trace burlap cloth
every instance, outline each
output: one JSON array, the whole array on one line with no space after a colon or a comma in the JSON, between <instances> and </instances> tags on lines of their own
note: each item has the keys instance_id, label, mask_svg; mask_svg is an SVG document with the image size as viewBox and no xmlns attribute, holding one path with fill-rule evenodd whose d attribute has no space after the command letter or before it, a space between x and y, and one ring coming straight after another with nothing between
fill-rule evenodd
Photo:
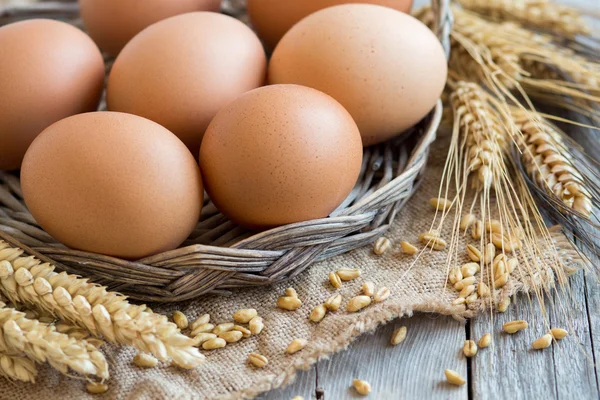
<instances>
[{"instance_id":1,"label":"burlap cloth","mask_svg":"<svg viewBox=\"0 0 600 400\"><path fill-rule=\"evenodd\" d=\"M428 199L436 195L446 153L443 139L433 145L425 182L398 216L388 235L394 241L394 249L382 256L374 255L370 246L316 264L292 281L275 286L249 290L237 290L230 296L209 296L183 304L168 306L151 305L155 312L170 313L176 309L183 311L191 321L207 312L216 323L231 321L233 312L241 308L255 308L264 319L265 330L260 334L213 352L206 352L207 362L191 372L164 365L146 371L132 365L131 361L136 352L131 348L104 347L109 359L111 375L108 392L102 396L86 394L84 381L63 376L47 366L41 366L37 383L33 385L1 381L0 398L5 399L92 399L232 399L251 398L263 392L289 383L293 380L297 369L307 369L320 358L345 348L358 336L400 316L406 316L418 311L469 316L476 314L476 310L470 310L450 305L457 292L443 289L446 275L445 260L447 252L428 252L415 263L415 258L401 253L396 245L402 239L416 244L419 233L429 229L434 213L427 204ZM342 310L349 298L357 294L364 280L373 281L377 287L387 286L393 294L386 302L373 305L361 312L350 314ZM324 302L334 292L342 293L344 300L341 310L329 314L317 325L306 318L314 306ZM344 283L342 288L336 291L328 284L328 273L341 267L359 268L363 275L354 281ZM293 312L276 309L276 300L288 286L294 287L303 303L301 308ZM265 369L254 368L246 362L249 352L258 352L268 357L269 363ZM286 346L295 338L305 338L309 340L307 348L291 356L284 353ZM509 295L528 286L513 278L503 290L502 295ZM548 281L552 276L550 272L543 280Z\"/></svg>"}]
</instances>

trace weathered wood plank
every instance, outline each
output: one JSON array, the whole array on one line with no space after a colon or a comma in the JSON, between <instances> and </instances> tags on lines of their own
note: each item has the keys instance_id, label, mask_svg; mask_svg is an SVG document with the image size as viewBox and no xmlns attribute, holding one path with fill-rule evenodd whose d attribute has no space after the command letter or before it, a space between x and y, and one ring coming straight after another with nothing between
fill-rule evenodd
<instances>
[{"instance_id":1,"label":"weathered wood plank","mask_svg":"<svg viewBox=\"0 0 600 400\"><path fill-rule=\"evenodd\" d=\"M552 327L560 327L569 331L569 336L565 339L552 345L552 350L554 359L555 379L558 395L558 399L571 399L575 392L581 399L596 399L599 395L593 356L594 358L586 297L584 273L581 271L571 279L570 288L566 288L566 294L557 293L554 297L556 304L550 308L550 321ZM595 308L592 313L597 315L599 309Z\"/></svg>"},{"instance_id":2,"label":"weathered wood plank","mask_svg":"<svg viewBox=\"0 0 600 400\"><path fill-rule=\"evenodd\" d=\"M302 396L305 400L314 399L315 397L315 393L317 377L316 368L309 369L311 370L298 372L296 379L294 383L282 389L277 389L262 395L257 398L259 400L289 400L297 396Z\"/></svg>"},{"instance_id":3,"label":"weathered wood plank","mask_svg":"<svg viewBox=\"0 0 600 400\"><path fill-rule=\"evenodd\" d=\"M535 296L530 299L525 296L519 296L518 300L505 313L478 317L471 321L470 328L470 335L473 340L478 340L484 333L492 333L494 343L488 348L479 350L478 355L470 360L472 374L471 378L472 398L477 400L490 398L507 399L556 399L556 381L554 371L554 363L552 351L536 351L531 348L531 343L546 331L541 314L541 308ZM529 322L529 328L512 336L502 332L502 325L507 321L523 319Z\"/></svg>"},{"instance_id":4,"label":"weathered wood plank","mask_svg":"<svg viewBox=\"0 0 600 400\"><path fill-rule=\"evenodd\" d=\"M461 387L455 387L446 383L444 373L445 368L454 369L466 378L467 374L467 365L465 359L458 354L465 339L465 325L448 317L421 314L409 319L399 319L379 329L375 335L366 335L357 340L348 351L334 355L330 360L325 360L318 363L318 385L325 391L325 399L330 400L360 398L351 386L353 378L368 380L372 387L370 398L381 400L392 399L438 398L467 400L468 396L468 385ZM406 340L397 346L390 345L389 340L394 329L403 325L407 326L408 332Z\"/></svg>"}]
</instances>

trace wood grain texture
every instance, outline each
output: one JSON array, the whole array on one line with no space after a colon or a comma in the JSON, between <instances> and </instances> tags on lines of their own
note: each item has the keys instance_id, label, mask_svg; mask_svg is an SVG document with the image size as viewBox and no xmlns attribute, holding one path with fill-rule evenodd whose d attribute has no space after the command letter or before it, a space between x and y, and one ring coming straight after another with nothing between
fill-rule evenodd
<instances>
[{"instance_id":1,"label":"wood grain texture","mask_svg":"<svg viewBox=\"0 0 600 400\"><path fill-rule=\"evenodd\" d=\"M309 371L299 371L294 383L282 389L277 389L267 393L257 398L260 400L290 400L297 396L302 396L305 400L314 399L317 379L317 372L315 368L311 368Z\"/></svg>"},{"instance_id":2,"label":"wood grain texture","mask_svg":"<svg viewBox=\"0 0 600 400\"><path fill-rule=\"evenodd\" d=\"M470 335L473 340L478 340L484 333L492 333L493 343L489 348L480 350L476 356L470 360L472 373L470 383L474 399L485 399L490 397L505 399L556 399L556 382L554 372L554 363L552 351L547 350L539 351L531 349L531 344L546 331L539 304L537 299L520 296L519 301L512 305L507 312L490 316L481 316L472 320L470 326ZM506 322L519 319L527 320L530 328L512 335L502 333L502 325Z\"/></svg>"},{"instance_id":3,"label":"wood grain texture","mask_svg":"<svg viewBox=\"0 0 600 400\"><path fill-rule=\"evenodd\" d=\"M368 381L372 387L370 398L381 400L424 398L440 398L456 400L468 398L468 385L460 387L453 386L446 383L444 372L446 368L454 369L466 378L467 374L467 363L461 355L460 350L465 339L465 325L448 317L421 314L409 319L399 319L379 329L375 335L365 335L352 345L350 350L332 356L330 360L321 361L318 365L318 383L325 393L325 399L348 399L361 398L351 386L352 380L356 378ZM407 326L407 336L405 341L395 347L389 343L393 330L403 325Z\"/></svg>"}]
</instances>

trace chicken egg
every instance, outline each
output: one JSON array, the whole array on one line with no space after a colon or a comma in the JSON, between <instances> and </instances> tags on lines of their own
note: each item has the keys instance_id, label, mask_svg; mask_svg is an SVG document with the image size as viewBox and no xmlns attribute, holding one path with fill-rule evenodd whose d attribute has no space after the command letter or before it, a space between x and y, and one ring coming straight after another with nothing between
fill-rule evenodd
<instances>
[{"instance_id":1,"label":"chicken egg","mask_svg":"<svg viewBox=\"0 0 600 400\"><path fill-rule=\"evenodd\" d=\"M423 23L411 16L390 8L368 4L345 4L317 11L302 20L288 31L274 50L269 67L269 82L275 84L297 84L311 87L328 94L341 103L350 113L359 127L365 146L380 143L400 134L417 123L433 109L443 90L447 75L447 65L444 50L436 37Z\"/></svg>"},{"instance_id":2,"label":"chicken egg","mask_svg":"<svg viewBox=\"0 0 600 400\"><path fill-rule=\"evenodd\" d=\"M103 88L105 71L102 56L93 41L82 31L68 24L58 21L42 19L34 19L5 25L0 30L0 170L12 170L19 169L25 152L37 135L54 122L75 114L97 110Z\"/></svg>"},{"instance_id":3,"label":"chicken egg","mask_svg":"<svg viewBox=\"0 0 600 400\"><path fill-rule=\"evenodd\" d=\"M196 155L204 133L211 120L222 107L247 91L263 85L266 77L266 56L259 40L252 30L235 18L211 12L195 12L172 17L150 26L129 42L116 59L109 77L107 91L108 110L135 114L157 122L178 136L190 149Z\"/></svg>"},{"instance_id":4,"label":"chicken egg","mask_svg":"<svg viewBox=\"0 0 600 400\"><path fill-rule=\"evenodd\" d=\"M349 114L339 103L329 96L314 89L295 85L272 85L250 91L223 108L216 116L208 128L201 146L199 160L207 193L219 210L233 221L248 228L260 230L301 221L326 217L346 198L356 183L362 164L362 146L358 128Z\"/></svg>"},{"instance_id":5,"label":"chicken egg","mask_svg":"<svg viewBox=\"0 0 600 400\"><path fill-rule=\"evenodd\" d=\"M96 112L77 115L62 120L48 127L32 144L25 156L21 173L22 188L25 202L35 219L50 235L71 248L129 259L137 259L176 248L187 238L198 222L203 200L203 190L200 171L194 157L180 140L165 128L147 119L128 114L109 112Z\"/></svg>"}]
</instances>

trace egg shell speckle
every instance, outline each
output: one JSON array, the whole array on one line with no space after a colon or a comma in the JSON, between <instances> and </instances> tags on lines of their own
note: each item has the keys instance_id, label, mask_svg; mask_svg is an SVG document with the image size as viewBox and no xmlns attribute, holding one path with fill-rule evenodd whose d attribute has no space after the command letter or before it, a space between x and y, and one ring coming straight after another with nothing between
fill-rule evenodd
<instances>
[{"instance_id":1,"label":"egg shell speckle","mask_svg":"<svg viewBox=\"0 0 600 400\"><path fill-rule=\"evenodd\" d=\"M274 85L254 90L245 94L221 110L209 126L200 150L200 163L207 192L219 210L238 224L254 229L264 229L290 223L325 217L331 213L347 196L357 181L362 161L362 149L360 135L355 123L345 109L330 97L316 90L296 85Z\"/></svg>"},{"instance_id":2,"label":"egg shell speckle","mask_svg":"<svg viewBox=\"0 0 600 400\"><path fill-rule=\"evenodd\" d=\"M48 233L71 248L130 259L136 259L176 248L189 236L198 221L202 204L203 192L200 172L194 158L185 145L166 129L149 120L128 114L108 112L98 112L77 115L58 122L46 129L32 144L24 159L21 180L24 199L33 216Z\"/></svg>"},{"instance_id":3,"label":"egg shell speckle","mask_svg":"<svg viewBox=\"0 0 600 400\"><path fill-rule=\"evenodd\" d=\"M221 0L93 0L79 0L80 13L86 30L102 50L113 56L117 55L126 44L137 34L152 24L172 16L197 11L219 11Z\"/></svg>"},{"instance_id":4,"label":"egg shell speckle","mask_svg":"<svg viewBox=\"0 0 600 400\"><path fill-rule=\"evenodd\" d=\"M433 109L443 90L447 75L447 66L444 51L436 36L422 23L411 16L389 8L371 4L345 4L324 9L310 15L294 26L282 39L274 50L269 67L269 82L275 84L296 84L308 86L327 93L341 103L351 114L359 127L365 146L380 143L400 134L417 123Z\"/></svg>"},{"instance_id":5,"label":"egg shell speckle","mask_svg":"<svg viewBox=\"0 0 600 400\"><path fill-rule=\"evenodd\" d=\"M140 33L125 47L116 60L109 78L107 90L107 104L109 110L129 113L145 117L162 125L178 136L196 155L204 133L211 120L221 108L245 92L263 85L266 77L266 56L258 37L243 23L231 17L211 12L195 12L172 17L154 24Z\"/></svg>"},{"instance_id":6,"label":"egg shell speckle","mask_svg":"<svg viewBox=\"0 0 600 400\"><path fill-rule=\"evenodd\" d=\"M95 110L98 106L104 83L104 63L99 50L92 40L80 30L66 23L44 19L33 19L0 26L0 170L10 170L19 169L26 150L38 134L55 122L72 115Z\"/></svg>"},{"instance_id":7,"label":"egg shell speckle","mask_svg":"<svg viewBox=\"0 0 600 400\"><path fill-rule=\"evenodd\" d=\"M405 13L409 13L414 0L298 0L294 1L284 0L247 0L248 15L253 27L269 49L273 49L280 39L292 26L305 17L319 10L336 5L351 3L364 3L375 4L392 8Z\"/></svg>"}]
</instances>

